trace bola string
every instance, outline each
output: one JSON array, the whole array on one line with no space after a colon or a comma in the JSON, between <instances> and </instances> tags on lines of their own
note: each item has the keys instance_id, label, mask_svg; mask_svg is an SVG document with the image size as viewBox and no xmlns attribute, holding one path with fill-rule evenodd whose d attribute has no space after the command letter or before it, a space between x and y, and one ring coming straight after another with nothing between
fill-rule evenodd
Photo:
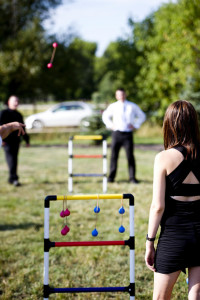
<instances>
[{"instance_id":1,"label":"bola string","mask_svg":"<svg viewBox=\"0 0 200 300\"><path fill-rule=\"evenodd\" d=\"M63 204L63 213L65 210L65 197L64 195ZM66 222L65 218L63 218L63 219L63 223L65 226Z\"/></svg>"},{"instance_id":2,"label":"bola string","mask_svg":"<svg viewBox=\"0 0 200 300\"><path fill-rule=\"evenodd\" d=\"M67 205L67 201L65 200L64 200L64 206L66 209ZM66 225L67 222L66 221L67 218L64 218L64 224ZM64 210L65 212L65 208Z\"/></svg>"},{"instance_id":3,"label":"bola string","mask_svg":"<svg viewBox=\"0 0 200 300\"><path fill-rule=\"evenodd\" d=\"M97 236L98 234L98 232L96 228L97 224L97 215L100 211L99 204L99 196L97 193L97 204L94 209L95 215L96 213L95 222L95 228L92 232L93 237L94 236Z\"/></svg>"},{"instance_id":4,"label":"bola string","mask_svg":"<svg viewBox=\"0 0 200 300\"><path fill-rule=\"evenodd\" d=\"M67 209L67 198L64 194L63 207L63 213L65 210L66 207ZM66 218L64 218L63 222L64 220L64 225L68 224L67 223Z\"/></svg>"},{"instance_id":5,"label":"bola string","mask_svg":"<svg viewBox=\"0 0 200 300\"><path fill-rule=\"evenodd\" d=\"M123 224L123 213L121 216L121 227Z\"/></svg>"},{"instance_id":6,"label":"bola string","mask_svg":"<svg viewBox=\"0 0 200 300\"><path fill-rule=\"evenodd\" d=\"M119 232L122 233L126 230L125 229L123 226L123 215L125 212L125 210L123 206L123 201L121 198L121 206L119 210L119 214L121 214L121 226L119 228Z\"/></svg>"},{"instance_id":7,"label":"bola string","mask_svg":"<svg viewBox=\"0 0 200 300\"><path fill-rule=\"evenodd\" d=\"M53 63L54 58L56 50L56 47L54 47L50 61L50 63Z\"/></svg>"},{"instance_id":8,"label":"bola string","mask_svg":"<svg viewBox=\"0 0 200 300\"><path fill-rule=\"evenodd\" d=\"M53 62L56 50L56 49L58 45L58 44L54 42L52 45L53 46L53 50L52 55L50 61L47 65L47 69L48 67L49 69L53 67Z\"/></svg>"},{"instance_id":9,"label":"bola string","mask_svg":"<svg viewBox=\"0 0 200 300\"><path fill-rule=\"evenodd\" d=\"M63 199L63 212L64 210L64 205L65 199Z\"/></svg>"},{"instance_id":10,"label":"bola string","mask_svg":"<svg viewBox=\"0 0 200 300\"><path fill-rule=\"evenodd\" d=\"M68 207L67 202L67 196L65 196L65 211ZM65 218L65 225L67 225L67 218Z\"/></svg>"},{"instance_id":11,"label":"bola string","mask_svg":"<svg viewBox=\"0 0 200 300\"><path fill-rule=\"evenodd\" d=\"M121 227L123 224L123 214L121 214ZM121 200L121 206L123 209L123 197Z\"/></svg>"},{"instance_id":12,"label":"bola string","mask_svg":"<svg viewBox=\"0 0 200 300\"><path fill-rule=\"evenodd\" d=\"M96 205L97 209L97 213L99 209L99 196L97 193L97 207ZM98 217L96 212L95 228L96 230L97 223L97 219Z\"/></svg>"}]
</instances>

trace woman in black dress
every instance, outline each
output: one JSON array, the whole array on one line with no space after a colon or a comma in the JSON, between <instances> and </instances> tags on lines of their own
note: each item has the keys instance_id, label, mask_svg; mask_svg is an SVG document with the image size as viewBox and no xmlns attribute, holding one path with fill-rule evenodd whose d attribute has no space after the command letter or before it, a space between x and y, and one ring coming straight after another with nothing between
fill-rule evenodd
<instances>
[{"instance_id":1,"label":"woman in black dress","mask_svg":"<svg viewBox=\"0 0 200 300\"><path fill-rule=\"evenodd\" d=\"M145 261L148 268L154 272L154 285L153 300L160 299L166 300L171 299L173 287L181 271L186 272L186 267L188 270L188 299L193 300L200 300L200 136L196 111L189 101L180 100L170 105L166 112L163 124L164 140L164 144L165 150L156 155L154 165L153 198L150 210L148 231L146 245ZM156 251L154 245L154 241L160 224L161 228Z\"/></svg>"}]
</instances>

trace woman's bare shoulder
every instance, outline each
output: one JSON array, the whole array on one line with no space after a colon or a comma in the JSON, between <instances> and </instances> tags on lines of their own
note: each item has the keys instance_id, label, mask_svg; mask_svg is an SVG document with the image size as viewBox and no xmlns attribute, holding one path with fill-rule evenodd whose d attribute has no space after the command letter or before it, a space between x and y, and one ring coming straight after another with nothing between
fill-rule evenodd
<instances>
[{"instance_id":1,"label":"woman's bare shoulder","mask_svg":"<svg viewBox=\"0 0 200 300\"><path fill-rule=\"evenodd\" d=\"M175 158L179 157L183 157L182 153L177 150L173 148L165 150L164 150L158 153L156 156L157 159L162 159L170 157L169 158L175 157Z\"/></svg>"},{"instance_id":2,"label":"woman's bare shoulder","mask_svg":"<svg viewBox=\"0 0 200 300\"><path fill-rule=\"evenodd\" d=\"M168 174L179 165L184 158L182 154L183 153L181 153L175 149L171 148L171 149L164 150L158 153L155 158L155 164L157 164L161 167L165 169L166 169L167 173Z\"/></svg>"}]
</instances>

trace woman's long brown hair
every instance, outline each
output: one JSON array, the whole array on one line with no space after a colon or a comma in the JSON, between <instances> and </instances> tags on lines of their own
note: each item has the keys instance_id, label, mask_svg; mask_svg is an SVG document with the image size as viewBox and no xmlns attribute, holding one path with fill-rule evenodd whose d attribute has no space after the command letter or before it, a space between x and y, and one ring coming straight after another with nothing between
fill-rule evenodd
<instances>
[{"instance_id":1,"label":"woman's long brown hair","mask_svg":"<svg viewBox=\"0 0 200 300\"><path fill-rule=\"evenodd\" d=\"M166 111L163 123L164 143L164 148L169 149L175 146L183 145L187 150L187 157L190 157L192 159L196 159L200 149L200 135L198 123L198 119L196 111L191 103L185 100L178 100L170 105Z\"/></svg>"}]
</instances>

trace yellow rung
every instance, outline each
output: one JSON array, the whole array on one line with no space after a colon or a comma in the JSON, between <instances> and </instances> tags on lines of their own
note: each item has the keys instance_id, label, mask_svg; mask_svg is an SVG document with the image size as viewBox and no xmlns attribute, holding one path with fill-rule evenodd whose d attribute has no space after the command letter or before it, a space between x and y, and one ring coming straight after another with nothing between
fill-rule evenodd
<instances>
[{"instance_id":1,"label":"yellow rung","mask_svg":"<svg viewBox=\"0 0 200 300\"><path fill-rule=\"evenodd\" d=\"M74 138L72 139L77 140L102 140L103 138L103 136L101 135L84 135L86 136L82 135L76 135L72 137Z\"/></svg>"},{"instance_id":2,"label":"yellow rung","mask_svg":"<svg viewBox=\"0 0 200 300\"><path fill-rule=\"evenodd\" d=\"M123 194L93 194L89 195L90 194L86 195L57 195L57 200L85 200L100 199L104 199L102 200L109 199L123 199Z\"/></svg>"}]
</instances>

